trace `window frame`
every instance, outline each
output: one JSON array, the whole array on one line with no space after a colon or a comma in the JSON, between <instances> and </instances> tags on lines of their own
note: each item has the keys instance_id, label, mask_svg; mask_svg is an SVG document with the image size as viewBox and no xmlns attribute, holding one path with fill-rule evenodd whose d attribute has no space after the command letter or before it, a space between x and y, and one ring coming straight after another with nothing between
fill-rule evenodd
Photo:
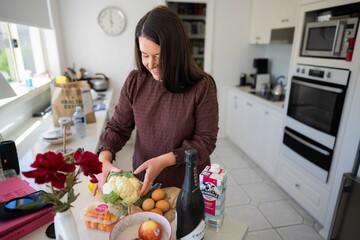
<instances>
[{"instance_id":1,"label":"window frame","mask_svg":"<svg viewBox=\"0 0 360 240\"><path fill-rule=\"evenodd\" d=\"M31 75L36 78L36 77L43 76L47 71L47 63L45 55L43 31L42 29L36 27L18 24L6 22L0 22L0 27L3 34L10 40L5 44L10 46L7 48L5 45L4 49L6 53L9 66L9 75L11 76L11 80L10 85L15 89L18 85L22 85L26 79L25 74L25 65L23 55L21 48L21 44L19 39L19 35L18 26L20 25L28 28L29 32L29 36L31 44L32 56L36 72ZM15 38L19 45L16 47L13 46L13 41Z\"/></svg>"}]
</instances>

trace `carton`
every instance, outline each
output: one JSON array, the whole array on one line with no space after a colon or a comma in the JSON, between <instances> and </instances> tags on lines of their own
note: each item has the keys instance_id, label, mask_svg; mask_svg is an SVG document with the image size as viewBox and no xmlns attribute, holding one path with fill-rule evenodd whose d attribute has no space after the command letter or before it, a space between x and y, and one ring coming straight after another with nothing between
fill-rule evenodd
<instances>
[{"instance_id":1,"label":"carton","mask_svg":"<svg viewBox=\"0 0 360 240\"><path fill-rule=\"evenodd\" d=\"M227 170L223 169L217 164L213 164L210 166L206 166L204 170L200 173L200 189L202 193L204 198L205 208L205 223L207 228L211 228L218 232L220 228L224 218L225 206L226 190L227 174Z\"/></svg>"}]
</instances>

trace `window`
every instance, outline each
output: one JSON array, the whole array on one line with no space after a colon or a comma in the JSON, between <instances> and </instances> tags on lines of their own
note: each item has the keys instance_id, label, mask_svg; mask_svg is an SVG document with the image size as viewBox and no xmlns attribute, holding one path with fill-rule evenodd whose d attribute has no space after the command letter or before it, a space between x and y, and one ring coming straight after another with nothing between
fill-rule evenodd
<instances>
[{"instance_id":1,"label":"window","mask_svg":"<svg viewBox=\"0 0 360 240\"><path fill-rule=\"evenodd\" d=\"M41 41L41 33L39 28L24 25L0 22L0 73L13 85L16 83L23 83L28 77L29 72L34 76L40 75L46 72L44 57Z\"/></svg>"}]
</instances>

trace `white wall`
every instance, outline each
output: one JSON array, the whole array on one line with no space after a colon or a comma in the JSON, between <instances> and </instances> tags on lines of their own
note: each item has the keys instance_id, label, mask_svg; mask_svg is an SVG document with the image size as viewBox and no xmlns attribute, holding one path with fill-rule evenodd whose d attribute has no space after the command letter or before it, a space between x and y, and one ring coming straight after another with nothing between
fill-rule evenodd
<instances>
[{"instance_id":1,"label":"white wall","mask_svg":"<svg viewBox=\"0 0 360 240\"><path fill-rule=\"evenodd\" d=\"M265 57L270 59L269 60L269 70L271 74L272 81L274 81L277 77L281 75L285 76L286 80L288 77L289 65L291 57L292 45L290 44L270 44L272 45L267 45L265 48Z\"/></svg>"},{"instance_id":2,"label":"white wall","mask_svg":"<svg viewBox=\"0 0 360 240\"><path fill-rule=\"evenodd\" d=\"M160 0L136 0L132 1L118 0L104 0L100 1L94 0L64 0L56 2L59 18L59 22L57 31L62 69L75 63L76 68L84 67L91 73L102 72L110 77L112 85L115 89L115 95L116 101L122 85L127 75L134 67L134 29L139 19L148 11L154 7L165 2ZM265 57L265 46L248 45L249 32L250 28L251 0L215 0L214 10L212 74L217 83L220 112L220 129L219 136L225 136L226 95L225 86L238 84L241 72L252 72L252 60L257 57ZM103 34L97 24L98 13L105 7L110 5L117 6L123 10L127 18L127 25L125 31L120 36L112 37Z\"/></svg>"},{"instance_id":3,"label":"white wall","mask_svg":"<svg viewBox=\"0 0 360 240\"><path fill-rule=\"evenodd\" d=\"M74 63L76 69L83 67L91 74L100 72L105 74L110 78L112 86L116 89L115 92L118 93L127 75L134 67L134 37L135 27L139 19L148 11L163 1L157 0L138 0L134 1L116 0L118 1L104 0L100 1L96 0L62 0L56 2L59 15L59 25L60 29L57 29L58 35L58 40L61 46L62 55L61 64L63 69L67 66L73 66ZM123 10L126 17L126 28L122 34L114 37L109 36L102 32L97 22L97 18L100 11L104 8L110 6L116 6ZM119 94L115 94L116 99Z\"/></svg>"},{"instance_id":4,"label":"white wall","mask_svg":"<svg viewBox=\"0 0 360 240\"><path fill-rule=\"evenodd\" d=\"M253 59L257 57L263 57L264 53L264 46L258 46L248 44L249 39L251 6L251 0L245 0L241 1L235 0L215 0L214 26L213 57L213 76L217 83L218 91L220 123L219 126L220 129L219 136L225 136L226 110L227 93L226 88L227 85L236 86L239 82L240 74L243 72L251 72L252 70Z\"/></svg>"}]
</instances>

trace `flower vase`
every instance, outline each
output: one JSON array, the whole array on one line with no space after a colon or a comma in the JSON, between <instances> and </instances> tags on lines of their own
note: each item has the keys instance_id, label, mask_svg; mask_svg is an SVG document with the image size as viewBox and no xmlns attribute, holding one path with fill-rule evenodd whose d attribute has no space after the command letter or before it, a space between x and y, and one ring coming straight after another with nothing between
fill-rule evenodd
<instances>
[{"instance_id":1,"label":"flower vase","mask_svg":"<svg viewBox=\"0 0 360 240\"><path fill-rule=\"evenodd\" d=\"M55 232L56 240L78 240L80 239L78 235L76 224L72 213L70 209L67 210L63 212L58 212L55 214L54 221Z\"/></svg>"}]
</instances>

